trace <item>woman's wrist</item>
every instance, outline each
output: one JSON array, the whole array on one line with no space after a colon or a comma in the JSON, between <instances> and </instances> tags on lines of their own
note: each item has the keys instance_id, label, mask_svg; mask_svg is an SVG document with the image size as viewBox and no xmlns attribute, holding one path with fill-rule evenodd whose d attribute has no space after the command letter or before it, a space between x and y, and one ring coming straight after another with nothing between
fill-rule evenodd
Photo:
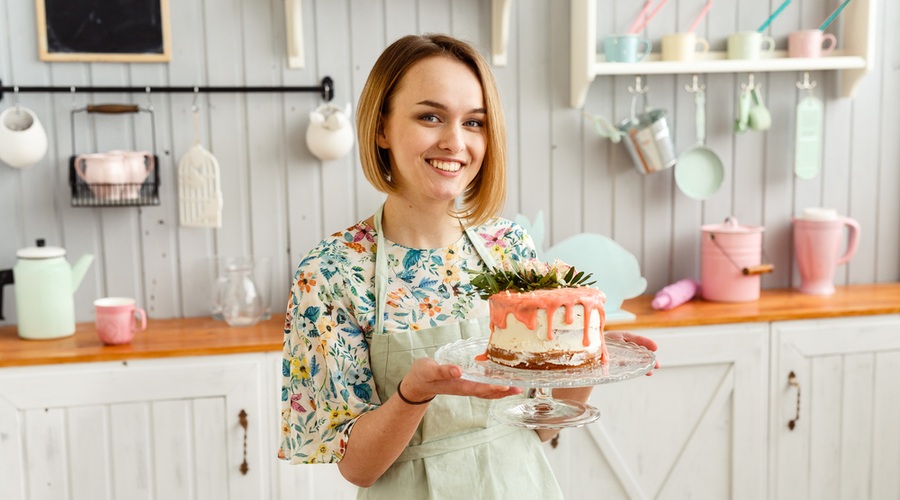
<instances>
[{"instance_id":1,"label":"woman's wrist","mask_svg":"<svg viewBox=\"0 0 900 500\"><path fill-rule=\"evenodd\" d=\"M408 391L406 396L401 388L405 379L405 376L398 384L396 393L401 400L405 403L411 405L419 405L426 404L430 402L434 399L436 395L431 395L430 397L424 398L414 392L410 393Z\"/></svg>"}]
</instances>

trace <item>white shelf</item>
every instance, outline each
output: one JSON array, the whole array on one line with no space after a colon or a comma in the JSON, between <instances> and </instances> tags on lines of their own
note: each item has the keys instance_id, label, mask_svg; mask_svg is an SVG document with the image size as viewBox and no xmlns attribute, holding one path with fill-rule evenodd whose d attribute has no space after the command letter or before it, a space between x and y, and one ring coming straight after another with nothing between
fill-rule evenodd
<instances>
[{"instance_id":1,"label":"white shelf","mask_svg":"<svg viewBox=\"0 0 900 500\"><path fill-rule=\"evenodd\" d=\"M859 81L870 69L875 50L876 0L857 0L849 5L843 15L843 48L826 57L818 58L789 58L784 51L776 51L768 57L756 60L731 60L722 52L710 52L700 60L692 62L661 61L658 53L652 53L647 60L637 63L607 63L602 55L598 55L596 22L597 10L596 0L572 0L571 11L571 106L577 108L583 107L589 86L596 76L665 74L752 73L759 72L841 70L841 97L851 97Z\"/></svg>"}]
</instances>

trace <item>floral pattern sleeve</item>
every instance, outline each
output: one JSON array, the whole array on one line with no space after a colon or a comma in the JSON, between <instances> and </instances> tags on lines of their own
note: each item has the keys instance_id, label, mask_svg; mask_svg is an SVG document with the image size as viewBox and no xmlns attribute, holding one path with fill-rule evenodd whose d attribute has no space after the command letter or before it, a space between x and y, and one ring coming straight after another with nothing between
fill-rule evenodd
<instances>
[{"instance_id":1,"label":"floral pattern sleeve","mask_svg":"<svg viewBox=\"0 0 900 500\"><path fill-rule=\"evenodd\" d=\"M286 317L283 366L282 411L282 440L278 457L297 463L328 463L341 461L352 425L360 415L376 407L378 403L362 329L353 314L355 307L345 290L365 287L363 276L345 275L344 260L340 246L326 245L319 247L302 262L295 274Z\"/></svg>"}]
</instances>

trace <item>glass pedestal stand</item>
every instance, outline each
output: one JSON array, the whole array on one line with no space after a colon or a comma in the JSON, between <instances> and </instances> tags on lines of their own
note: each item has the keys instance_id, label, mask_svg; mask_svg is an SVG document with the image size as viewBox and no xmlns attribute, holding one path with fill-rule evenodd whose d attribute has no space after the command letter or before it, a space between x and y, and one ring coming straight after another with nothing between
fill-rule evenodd
<instances>
[{"instance_id":1,"label":"glass pedestal stand","mask_svg":"<svg viewBox=\"0 0 900 500\"><path fill-rule=\"evenodd\" d=\"M598 409L588 404L570 400L553 399L550 389L557 388L590 386L621 381L643 375L651 371L655 363L654 352L635 344L616 339L623 332L607 332L607 346L609 357L609 364L554 370L525 370L508 367L489 361L477 361L475 357L486 352L487 338L464 339L442 346L435 354L435 359L440 363L459 365L462 371L462 378L485 383L515 386L533 390L528 398L507 398L493 402L491 416L504 424L534 429L539 428L557 428L582 426L598 419L600 414Z\"/></svg>"}]
</instances>

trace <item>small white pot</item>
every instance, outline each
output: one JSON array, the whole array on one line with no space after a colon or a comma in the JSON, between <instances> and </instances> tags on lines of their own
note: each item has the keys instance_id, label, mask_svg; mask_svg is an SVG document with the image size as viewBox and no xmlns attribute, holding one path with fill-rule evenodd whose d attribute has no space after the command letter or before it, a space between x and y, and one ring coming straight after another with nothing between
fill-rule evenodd
<instances>
[{"instance_id":1,"label":"small white pot","mask_svg":"<svg viewBox=\"0 0 900 500\"><path fill-rule=\"evenodd\" d=\"M41 161L48 151L48 139L45 131L35 113L29 109L21 106L14 106L3 111L0 115L0 160L13 167L22 169L31 167Z\"/></svg>"},{"instance_id":2,"label":"small white pot","mask_svg":"<svg viewBox=\"0 0 900 500\"><path fill-rule=\"evenodd\" d=\"M306 133L306 139L307 145L312 154L323 161L335 160L341 158L351 150L354 143L354 134L350 119L350 107L349 102L344 109L332 104L323 104L310 113L310 123Z\"/></svg>"}]
</instances>

